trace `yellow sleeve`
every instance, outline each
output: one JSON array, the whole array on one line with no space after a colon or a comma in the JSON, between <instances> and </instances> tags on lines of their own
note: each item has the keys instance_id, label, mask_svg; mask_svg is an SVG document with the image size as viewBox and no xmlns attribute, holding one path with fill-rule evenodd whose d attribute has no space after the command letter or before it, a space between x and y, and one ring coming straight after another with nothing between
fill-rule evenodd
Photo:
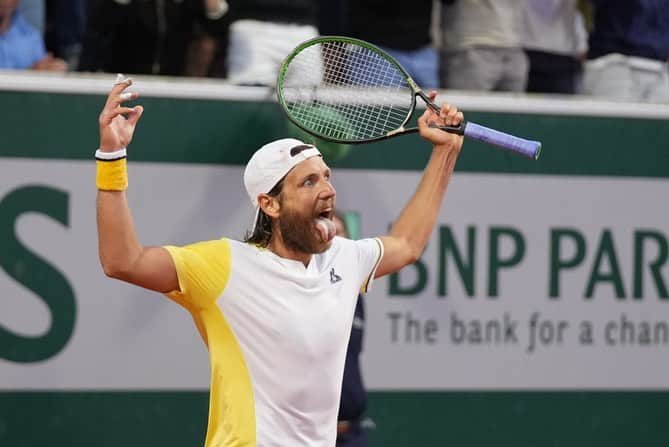
<instances>
[{"instance_id":1,"label":"yellow sleeve","mask_svg":"<svg viewBox=\"0 0 669 447\"><path fill-rule=\"evenodd\" d=\"M182 247L170 246L164 246L170 254L176 267L179 285L179 290L170 292L166 295L191 311L206 308L217 299L226 287L230 275L231 261L230 245L227 239L216 240L200 242Z\"/></svg>"}]
</instances>

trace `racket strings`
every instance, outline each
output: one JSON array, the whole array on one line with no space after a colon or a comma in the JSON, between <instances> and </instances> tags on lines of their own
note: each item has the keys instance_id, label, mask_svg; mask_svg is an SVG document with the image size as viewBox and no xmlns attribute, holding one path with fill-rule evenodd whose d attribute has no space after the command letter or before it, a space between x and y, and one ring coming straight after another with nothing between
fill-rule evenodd
<instances>
[{"instance_id":1,"label":"racket strings","mask_svg":"<svg viewBox=\"0 0 669 447\"><path fill-rule=\"evenodd\" d=\"M336 56L329 65L344 68L336 71L338 77L334 79L325 78L325 83L344 83L348 81L353 85L365 87L371 86L398 87L408 88L400 72L384 58L367 48L346 46L339 44L338 48L350 49L344 52L338 51ZM374 133L384 134L389 130L399 127L408 113L404 110L399 113L395 107L382 105L378 107L343 107L351 111L353 118L372 125ZM379 98L368 94L368 89L362 88L357 92L369 103L378 102Z\"/></svg>"},{"instance_id":2,"label":"racket strings","mask_svg":"<svg viewBox=\"0 0 669 447\"><path fill-rule=\"evenodd\" d=\"M350 82L352 86L366 86L370 84L373 71L360 61L360 57L354 58L345 51L345 46L329 44L323 47L323 53L327 57L324 72L323 84L340 85ZM354 138L375 132L381 132L385 129L373 124L372 129L364 129L364 124L375 123L378 118L375 114L373 108L352 104L338 104L336 109L342 112L354 122L361 123L363 132L357 132L350 136ZM321 116L317 116L315 123L322 132L323 127L327 127L327 121ZM385 73L379 72L381 83L388 84L389 77ZM355 94L359 97L366 97L364 88L357 88ZM330 136L341 137L343 132L339 129L335 129L335 134ZM315 101L316 105L323 106L332 105L327 102ZM350 70L346 63L356 66L356 70ZM307 118L306 113L301 113L301 118Z\"/></svg>"},{"instance_id":3,"label":"racket strings","mask_svg":"<svg viewBox=\"0 0 669 447\"><path fill-rule=\"evenodd\" d=\"M355 62L350 59L345 45L339 42L322 45L321 53L324 58L324 76L322 83L326 85L348 85L354 87L360 83L350 83L352 74L350 68L347 64ZM354 123L360 123L363 125L370 121L371 115L367 108L354 104L334 104L330 101L317 101L318 105L323 106L333 106L339 112L343 112L344 116ZM352 88L352 92L346 92L342 99L352 93L359 97L364 97L365 93L363 88ZM360 136L362 132L353 132L353 135L344 135L344 137L348 136L355 138ZM360 69L360 74L364 76L364 72ZM345 133L338 130L337 134ZM356 130L362 130L362 127Z\"/></svg>"},{"instance_id":4,"label":"racket strings","mask_svg":"<svg viewBox=\"0 0 669 447\"><path fill-rule=\"evenodd\" d=\"M356 96L362 99L362 104L353 104L349 106L344 105L342 109L349 112L353 118L367 124L373 123L375 132L385 132L386 128L378 125L382 115L387 116L383 123L387 124L389 118L393 117L394 108L383 105L379 107L368 107L367 104L379 104L379 94L372 95L368 87L401 85L404 81L397 71L384 59L367 49L363 48L357 48L352 51L338 51L327 65L339 68L330 72L337 74L334 78L325 78L324 83L347 84L358 87L355 92ZM396 118L402 121L406 115L406 111L394 114ZM328 49L325 54L329 54Z\"/></svg>"},{"instance_id":5,"label":"racket strings","mask_svg":"<svg viewBox=\"0 0 669 447\"><path fill-rule=\"evenodd\" d=\"M305 48L292 59L285 71L281 88L288 111L301 125L322 135L341 140L353 141L379 137L401 127L410 113L413 102L413 93L400 70L382 56L370 49L345 42L325 42Z\"/></svg>"}]
</instances>

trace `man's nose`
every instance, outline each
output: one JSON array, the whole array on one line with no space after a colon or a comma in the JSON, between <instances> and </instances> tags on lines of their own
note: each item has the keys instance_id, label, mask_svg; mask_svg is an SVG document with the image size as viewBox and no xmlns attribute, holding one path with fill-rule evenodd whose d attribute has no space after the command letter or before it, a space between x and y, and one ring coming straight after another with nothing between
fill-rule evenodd
<instances>
[{"instance_id":1,"label":"man's nose","mask_svg":"<svg viewBox=\"0 0 669 447\"><path fill-rule=\"evenodd\" d=\"M336 196L336 191L332 183L328 182L324 182L324 187L320 193L320 198L323 199L328 199L332 197Z\"/></svg>"}]
</instances>

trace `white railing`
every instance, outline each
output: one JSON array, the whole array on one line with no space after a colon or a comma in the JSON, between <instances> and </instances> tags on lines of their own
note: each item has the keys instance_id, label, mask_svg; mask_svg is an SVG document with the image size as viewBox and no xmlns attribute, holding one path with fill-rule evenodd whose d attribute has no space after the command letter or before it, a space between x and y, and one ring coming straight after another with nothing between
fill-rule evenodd
<instances>
[{"instance_id":1,"label":"white railing","mask_svg":"<svg viewBox=\"0 0 669 447\"><path fill-rule=\"evenodd\" d=\"M466 111L500 112L557 115L618 117L654 119L669 119L669 104L628 103L598 100L585 96L540 95L534 94L448 91L442 90L439 96ZM248 101L276 101L276 95L273 88L263 87L237 86L220 79L141 76L132 76L135 81L133 89L146 97ZM115 74L91 73L73 73L59 74L28 71L0 71L0 90L35 92L86 94L106 94L115 79ZM420 99L417 103L419 108L425 108Z\"/></svg>"}]
</instances>

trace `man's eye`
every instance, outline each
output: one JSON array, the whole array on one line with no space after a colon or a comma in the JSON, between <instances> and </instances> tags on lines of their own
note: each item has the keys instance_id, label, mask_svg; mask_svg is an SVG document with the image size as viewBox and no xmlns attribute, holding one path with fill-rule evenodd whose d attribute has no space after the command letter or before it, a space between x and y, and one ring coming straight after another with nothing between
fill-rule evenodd
<instances>
[{"instance_id":1,"label":"man's eye","mask_svg":"<svg viewBox=\"0 0 669 447\"><path fill-rule=\"evenodd\" d=\"M311 179L307 179L307 181L306 179L303 185L306 186L313 186L313 181Z\"/></svg>"}]
</instances>

